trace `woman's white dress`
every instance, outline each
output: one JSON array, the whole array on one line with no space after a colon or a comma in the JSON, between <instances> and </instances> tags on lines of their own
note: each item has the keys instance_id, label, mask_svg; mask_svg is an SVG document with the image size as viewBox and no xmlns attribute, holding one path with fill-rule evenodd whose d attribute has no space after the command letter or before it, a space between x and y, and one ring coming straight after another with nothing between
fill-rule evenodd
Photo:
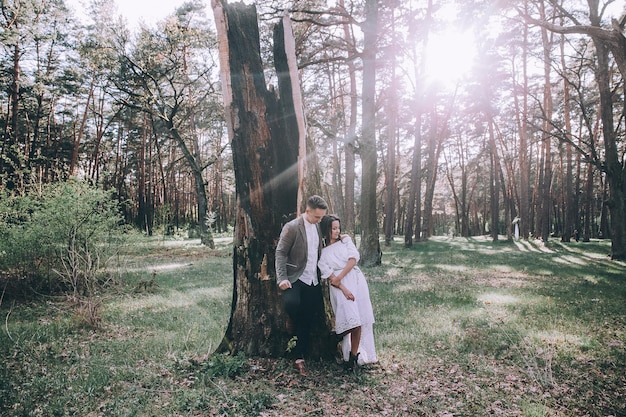
<instances>
[{"instance_id":1,"label":"woman's white dress","mask_svg":"<svg viewBox=\"0 0 626 417\"><path fill-rule=\"evenodd\" d=\"M359 346L359 364L374 363L378 361L375 348L373 330L374 316L367 283L363 273L356 265L342 280L343 285L347 287L355 297L354 301L348 300L340 289L332 286L330 288L330 300L335 316L335 332L339 334L356 327L361 326L361 338ZM322 278L329 278L331 274L338 275L343 269L347 263L349 258L355 258L358 263L360 255L350 237L345 236L342 240L323 248L318 264ZM350 334L345 334L342 343L342 348L344 360L348 360L350 349Z\"/></svg>"}]
</instances>

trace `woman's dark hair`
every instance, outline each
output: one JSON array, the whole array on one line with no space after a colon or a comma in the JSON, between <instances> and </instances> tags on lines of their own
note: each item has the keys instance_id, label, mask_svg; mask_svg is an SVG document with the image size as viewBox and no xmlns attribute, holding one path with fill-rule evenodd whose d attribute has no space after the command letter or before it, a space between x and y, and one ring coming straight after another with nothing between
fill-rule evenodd
<instances>
[{"instance_id":1,"label":"woman's dark hair","mask_svg":"<svg viewBox=\"0 0 626 417\"><path fill-rule=\"evenodd\" d=\"M325 215L320 222L320 227L325 246L329 245L331 240L331 235L332 223L338 220L341 226L341 222L339 218L333 215Z\"/></svg>"}]
</instances>

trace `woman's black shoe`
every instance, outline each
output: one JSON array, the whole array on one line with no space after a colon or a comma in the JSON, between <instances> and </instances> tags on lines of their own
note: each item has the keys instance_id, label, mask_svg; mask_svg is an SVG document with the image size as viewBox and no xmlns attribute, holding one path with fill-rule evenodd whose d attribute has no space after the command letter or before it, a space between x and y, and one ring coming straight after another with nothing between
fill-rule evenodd
<instances>
[{"instance_id":1,"label":"woman's black shoe","mask_svg":"<svg viewBox=\"0 0 626 417\"><path fill-rule=\"evenodd\" d=\"M356 373L359 371L360 366L358 362L358 358L360 354L360 352L355 355L354 355L351 351L349 355L349 359L346 363L346 370Z\"/></svg>"}]
</instances>

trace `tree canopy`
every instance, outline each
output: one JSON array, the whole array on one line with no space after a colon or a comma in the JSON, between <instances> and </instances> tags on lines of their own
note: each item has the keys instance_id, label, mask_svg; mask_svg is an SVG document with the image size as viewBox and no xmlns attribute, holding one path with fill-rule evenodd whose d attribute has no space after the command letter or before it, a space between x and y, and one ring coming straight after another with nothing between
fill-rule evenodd
<instances>
[{"instance_id":1,"label":"tree canopy","mask_svg":"<svg viewBox=\"0 0 626 417\"><path fill-rule=\"evenodd\" d=\"M610 1L528 0L521 2L464 2L429 0L404 2L336 1L295 0L258 3L260 40L267 81L276 85L280 78L271 61L271 30L286 15L292 20L306 121L307 161L319 168L321 188L333 211L345 219L346 230L363 235L362 248L366 262L379 262L378 234L384 232L385 242L402 235L407 246L436 234L489 235L494 239L512 238L515 217L523 239L611 238L613 259L626 259L626 219L623 79L626 65L623 11ZM0 187L5 195L25 195L41 185L79 176L109 191L121 205L124 221L148 232L187 228L211 245L211 233L228 230L235 222L235 175L223 103L214 23L207 4L197 1L186 3L157 25L130 30L110 0L92 0L86 22L78 21L62 0L4 1L0 7L0 73L2 112L0 116Z\"/></svg>"}]
</instances>

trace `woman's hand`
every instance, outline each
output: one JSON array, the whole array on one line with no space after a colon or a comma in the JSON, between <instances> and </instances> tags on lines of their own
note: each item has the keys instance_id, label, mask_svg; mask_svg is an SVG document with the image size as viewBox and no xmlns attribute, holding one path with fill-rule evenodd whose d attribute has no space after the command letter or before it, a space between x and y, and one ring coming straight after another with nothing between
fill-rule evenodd
<instances>
[{"instance_id":1,"label":"woman's hand","mask_svg":"<svg viewBox=\"0 0 626 417\"><path fill-rule=\"evenodd\" d=\"M355 299L354 295L352 294L350 290L349 290L344 286L343 285L340 287L343 293L347 300L349 300L354 301Z\"/></svg>"},{"instance_id":2,"label":"woman's hand","mask_svg":"<svg viewBox=\"0 0 626 417\"><path fill-rule=\"evenodd\" d=\"M331 285L339 288L341 283L342 277L337 276L333 274L329 277L330 279L330 283Z\"/></svg>"}]
</instances>

